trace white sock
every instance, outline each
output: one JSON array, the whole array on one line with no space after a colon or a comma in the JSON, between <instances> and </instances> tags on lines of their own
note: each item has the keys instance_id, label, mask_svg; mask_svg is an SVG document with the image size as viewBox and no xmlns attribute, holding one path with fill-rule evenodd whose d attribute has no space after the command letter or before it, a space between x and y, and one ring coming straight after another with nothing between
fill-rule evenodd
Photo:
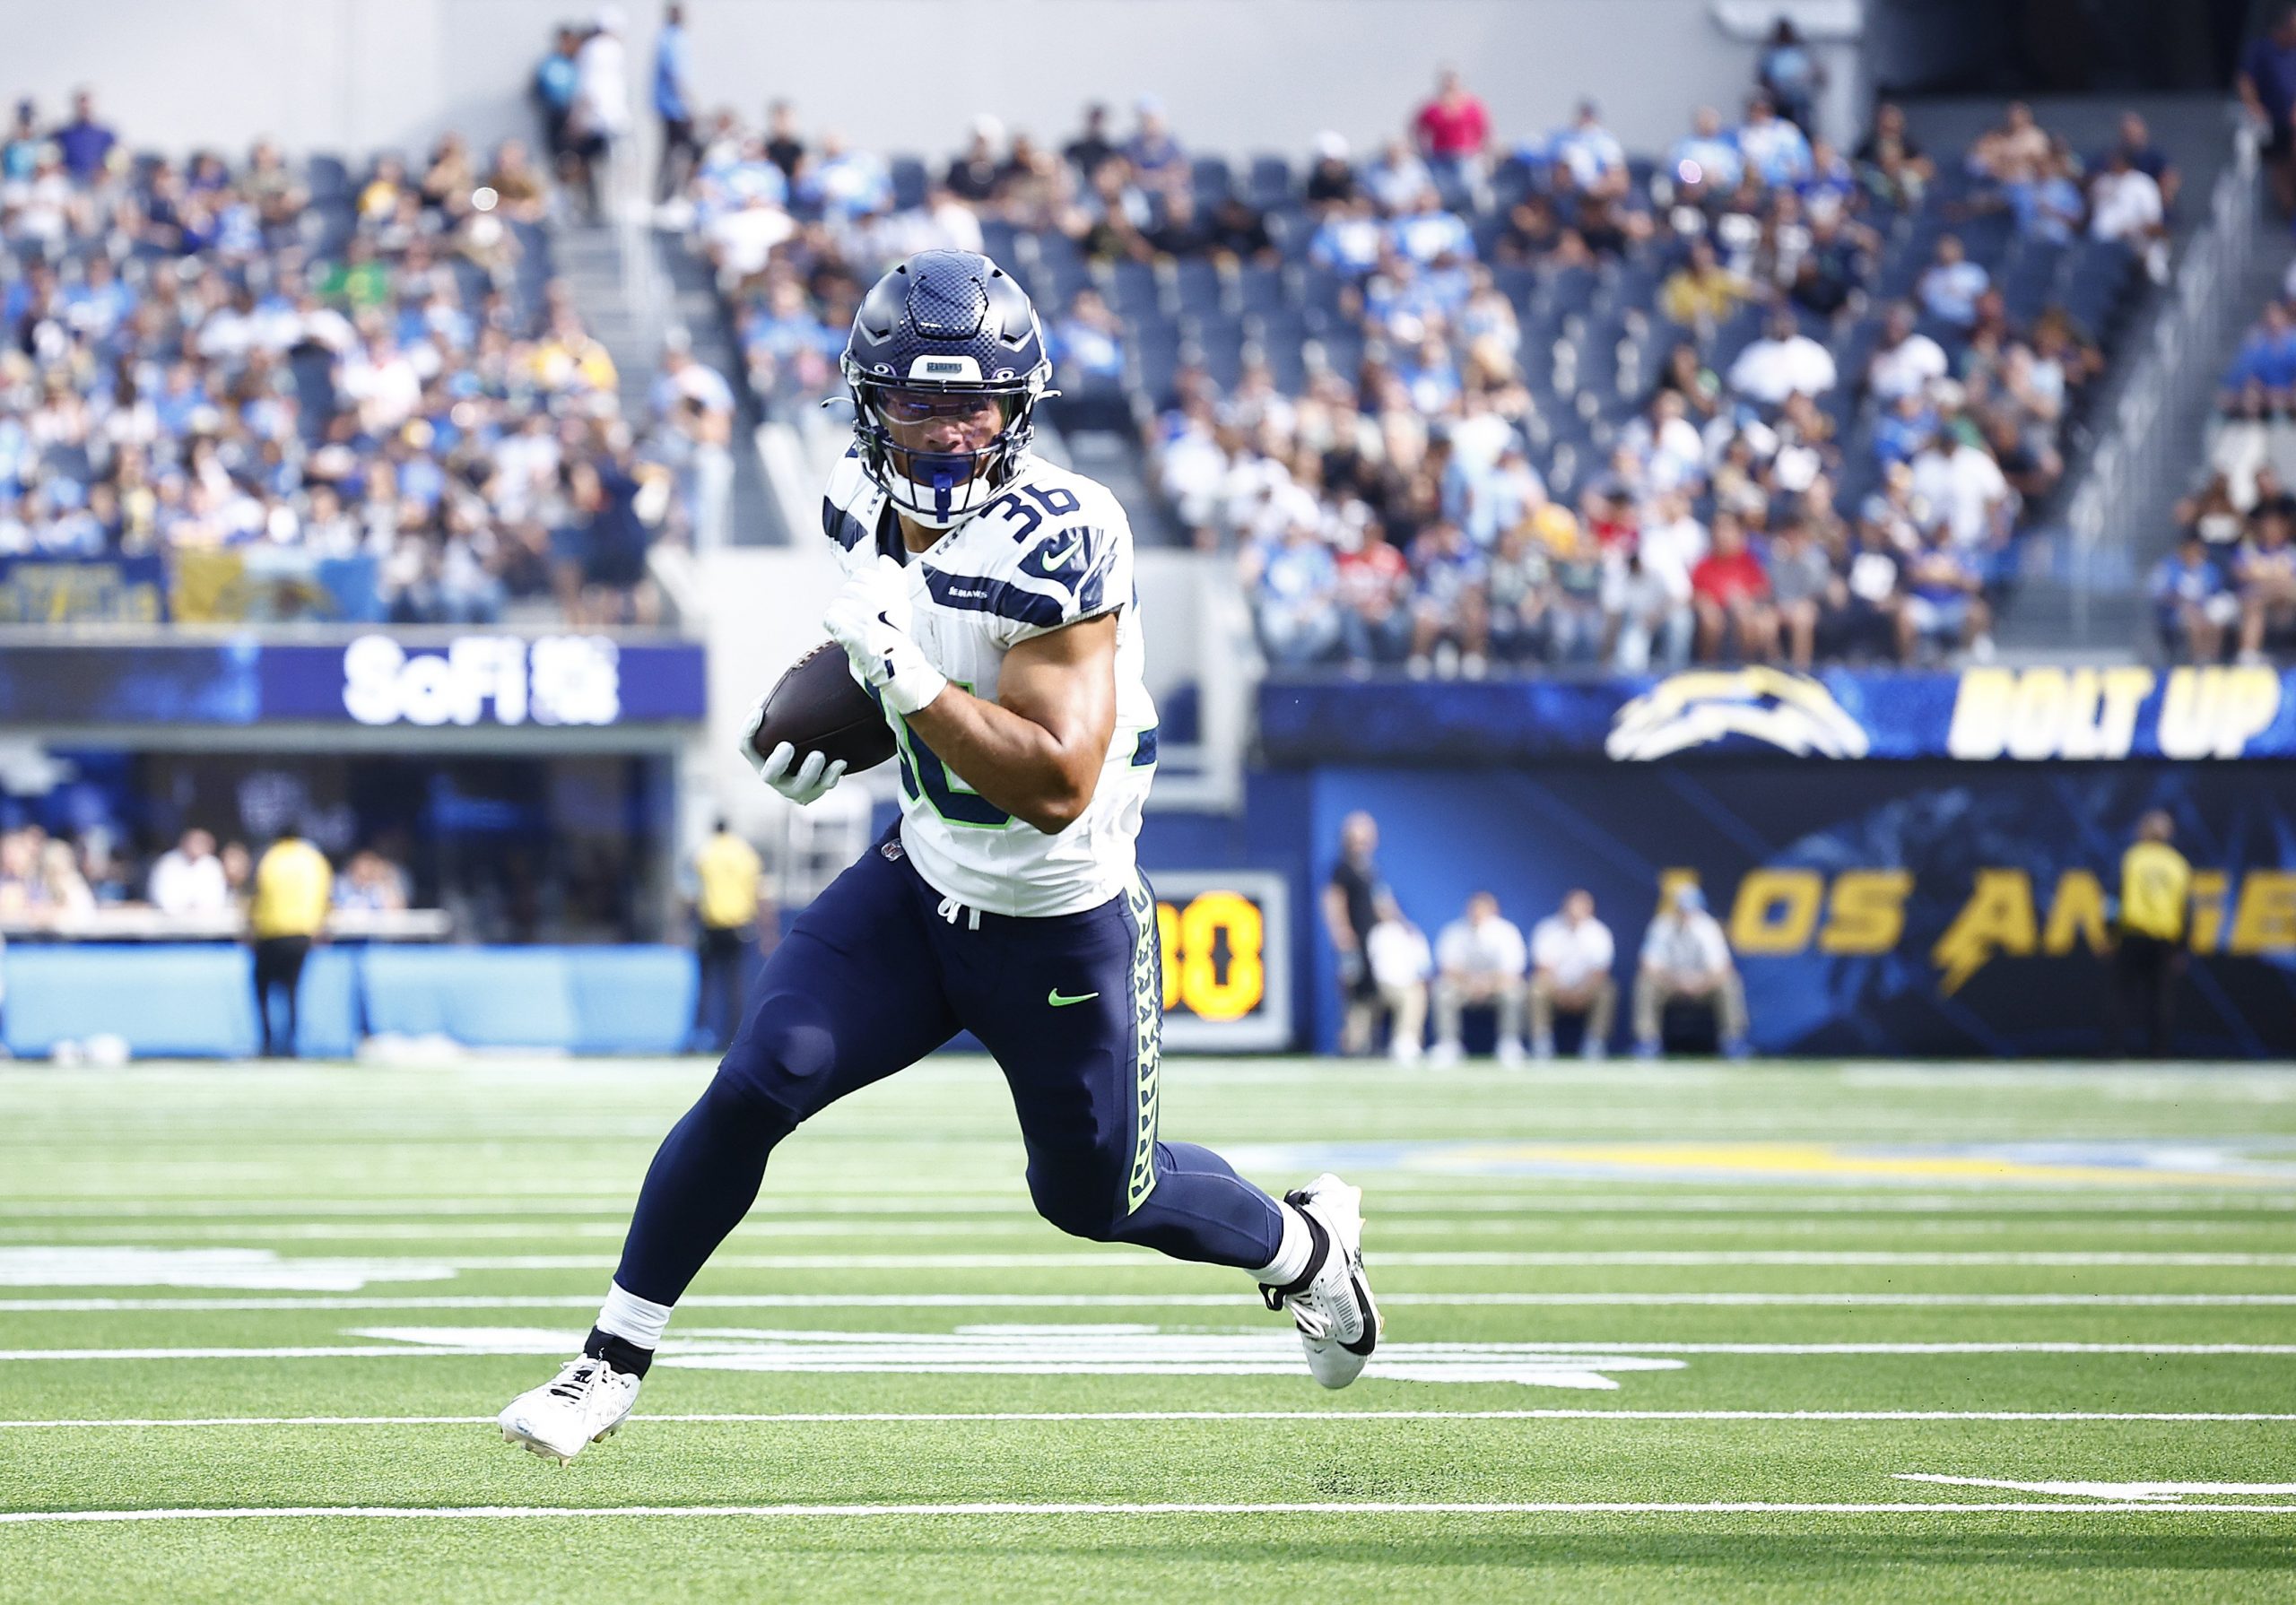
<instances>
[{"instance_id":1,"label":"white sock","mask_svg":"<svg viewBox=\"0 0 2296 1605\"><path fill-rule=\"evenodd\" d=\"M1286 1286L1306 1274L1313 1250L1313 1236L1299 1210L1287 1202L1278 1202L1283 1222L1282 1236L1274 1258L1265 1266L1253 1273L1257 1281L1272 1286Z\"/></svg>"},{"instance_id":2,"label":"white sock","mask_svg":"<svg viewBox=\"0 0 2296 1605\"><path fill-rule=\"evenodd\" d=\"M624 1290L618 1283L613 1283L595 1324L598 1330L650 1351L658 1348L673 1311L672 1306L644 1300Z\"/></svg>"}]
</instances>

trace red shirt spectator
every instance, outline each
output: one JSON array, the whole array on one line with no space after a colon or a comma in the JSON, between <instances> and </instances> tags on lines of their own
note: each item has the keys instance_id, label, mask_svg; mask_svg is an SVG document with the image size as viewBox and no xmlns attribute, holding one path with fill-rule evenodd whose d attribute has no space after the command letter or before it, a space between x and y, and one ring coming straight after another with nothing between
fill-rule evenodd
<instances>
[{"instance_id":1,"label":"red shirt spectator","mask_svg":"<svg viewBox=\"0 0 2296 1605\"><path fill-rule=\"evenodd\" d=\"M1446 69L1439 76L1437 93L1416 115L1413 126L1418 147L1425 156L1452 159L1476 156L1483 152L1490 138L1489 115L1481 99L1464 89L1456 72Z\"/></svg>"},{"instance_id":2,"label":"red shirt spectator","mask_svg":"<svg viewBox=\"0 0 2296 1605\"><path fill-rule=\"evenodd\" d=\"M1753 553L1743 544L1735 543L1735 550L1725 551L1719 542L1716 549L1696 565L1692 573L1692 593L1726 609L1744 601L1759 600L1768 594L1769 585L1766 574Z\"/></svg>"}]
</instances>

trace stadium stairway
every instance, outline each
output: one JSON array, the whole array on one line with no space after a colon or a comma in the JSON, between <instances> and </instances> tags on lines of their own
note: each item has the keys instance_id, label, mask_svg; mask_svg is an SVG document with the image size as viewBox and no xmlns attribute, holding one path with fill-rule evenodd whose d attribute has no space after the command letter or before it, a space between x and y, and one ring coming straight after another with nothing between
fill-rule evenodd
<instances>
[{"instance_id":1,"label":"stadium stairway","mask_svg":"<svg viewBox=\"0 0 2296 1605\"><path fill-rule=\"evenodd\" d=\"M2173 507L2201 473L2219 382L2252 321L2252 312L2277 292L2290 256L2286 227L2272 221L2267 211L2224 245L2226 268L2219 275L2225 304L2241 309L2210 337L2179 343L2163 377L2159 409L2149 427L2170 439L2161 449L2171 471L2140 480L2130 505L2112 509L2108 534L2083 577L2072 571L2070 534L2060 526L2038 530L2013 605L2003 613L1996 638L2004 655L2023 663L2093 658L2098 650L2150 652L2155 646L2144 584L2152 566L2174 542ZM2210 187L2230 162L2223 102L2213 99L2182 113L2179 148L2199 157L2186 164L2186 191L2179 210L2188 221L2207 214ZM2058 511L2073 507L2082 477L2096 469L2096 450L2116 426L2117 403L2142 363L2117 362L2110 389L2092 412L2098 427L2085 451L2074 453L2066 482L2052 500ZM2170 297L2154 291L2124 335L2124 351L2133 356L2154 339L2157 321L2169 316ZM2179 229L2176 266L2181 272L2192 237ZM2142 107L2159 135L2165 108Z\"/></svg>"},{"instance_id":2,"label":"stadium stairway","mask_svg":"<svg viewBox=\"0 0 2296 1605\"><path fill-rule=\"evenodd\" d=\"M735 468L728 524L735 544L779 542L787 539L771 503L752 440L758 422L741 380L742 361L708 277L708 266L649 232L625 234L615 226L567 222L552 229L552 257L587 329L604 345L616 368L622 415L640 436L650 422L649 390L657 373L663 334L681 325L688 332L692 357L726 378L737 396L733 452ZM625 258L633 245L646 255L635 263Z\"/></svg>"}]
</instances>

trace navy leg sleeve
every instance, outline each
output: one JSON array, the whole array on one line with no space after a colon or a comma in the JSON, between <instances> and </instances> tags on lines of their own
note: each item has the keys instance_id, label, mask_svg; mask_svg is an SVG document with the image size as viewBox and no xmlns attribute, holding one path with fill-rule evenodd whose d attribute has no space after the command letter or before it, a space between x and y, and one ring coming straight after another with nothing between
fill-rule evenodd
<instances>
[{"instance_id":1,"label":"navy leg sleeve","mask_svg":"<svg viewBox=\"0 0 2296 1605\"><path fill-rule=\"evenodd\" d=\"M864 855L800 915L761 975L748 1017L704 1095L665 1139L643 1184L615 1280L626 1291L655 1303L672 1304L755 1201L770 1148L803 1121L837 1099L920 1060L950 1038L956 1028L925 923L932 917L920 881L879 846Z\"/></svg>"},{"instance_id":2,"label":"navy leg sleeve","mask_svg":"<svg viewBox=\"0 0 2296 1605\"><path fill-rule=\"evenodd\" d=\"M952 927L935 933L952 976L969 976L969 985L952 987L961 1018L996 1057L1012 1089L1029 1157L1028 1183L1039 1212L1064 1231L1098 1240L1142 1244L1178 1258L1254 1269L1272 1262L1282 1237L1281 1207L1206 1148L1158 1141L1158 1074L1161 1009L1161 952L1151 896L1144 879L1130 892L1084 914L1039 920L993 920L978 932Z\"/></svg>"}]
</instances>

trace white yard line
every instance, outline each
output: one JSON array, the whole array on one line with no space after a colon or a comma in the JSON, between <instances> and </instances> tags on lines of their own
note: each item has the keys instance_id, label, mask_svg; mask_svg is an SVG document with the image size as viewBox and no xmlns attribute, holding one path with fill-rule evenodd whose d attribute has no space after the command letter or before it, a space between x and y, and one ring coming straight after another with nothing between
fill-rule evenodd
<instances>
[{"instance_id":1,"label":"white yard line","mask_svg":"<svg viewBox=\"0 0 2296 1605\"><path fill-rule=\"evenodd\" d=\"M491 1520L644 1518L850 1519L877 1517L1285 1515L1797 1514L1801 1515L2197 1514L2296 1515L2296 1505L2193 1504L2160 1502L1813 1503L1746 1500L1695 1502L1558 1501L1549 1502L1077 1503L983 1502L943 1504L554 1506L328 1506L231 1507L0 1513L0 1524L139 1523L210 1520Z\"/></svg>"},{"instance_id":2,"label":"white yard line","mask_svg":"<svg viewBox=\"0 0 2296 1605\"><path fill-rule=\"evenodd\" d=\"M2043 1424L2150 1423L2296 1423L2296 1414L2254 1412L2157 1412L1882 1410L1576 1410L1558 1409L1509 1410L1022 1411L978 1412L831 1412L644 1414L633 1424L729 1424L1135 1423L1282 1421L1336 1425L1357 1421L1502 1420L1552 1421L1884 1423L1901 1422L1970 1422ZM135 1429L252 1427L339 1427L492 1426L493 1416L311 1416L299 1417L132 1418L0 1420L0 1430L122 1428Z\"/></svg>"},{"instance_id":3,"label":"white yard line","mask_svg":"<svg viewBox=\"0 0 2296 1605\"><path fill-rule=\"evenodd\" d=\"M1731 1266L1884 1267L2057 1267L2296 1268L2296 1254L2157 1251L1457 1251L1377 1253L1367 1257L1377 1267L1727 1267ZM1128 1254L1103 1249L1096 1253L944 1254L719 1254L709 1261L713 1267L786 1271L1170 1269L1175 1262L1144 1252ZM500 1271L612 1270L619 1263L615 1255L425 1256L427 1262L465 1271Z\"/></svg>"},{"instance_id":4,"label":"white yard line","mask_svg":"<svg viewBox=\"0 0 2296 1605\"><path fill-rule=\"evenodd\" d=\"M1379 1296L1385 1306L1455 1307L1717 1307L2220 1308L2296 1306L2296 1293L1997 1293L1739 1292L1397 1292ZM274 1297L35 1297L0 1298L0 1314L592 1309L599 1303L596 1295L281 1295ZM1249 1299L1239 1294L1156 1293L1091 1295L978 1293L690 1295L680 1303L681 1309L863 1308L890 1309L1242 1307Z\"/></svg>"},{"instance_id":5,"label":"white yard line","mask_svg":"<svg viewBox=\"0 0 2296 1605\"><path fill-rule=\"evenodd\" d=\"M2147 1192L2138 1196L2107 1196L2026 1188L1997 1192L1972 1187L1951 1193L1859 1194L1757 1184L1740 1193L1539 1193L1462 1196L1380 1181L1370 1191L1373 1214L1584 1214L1633 1213L1830 1215L2152 1214L2182 1210L2296 1211L2296 1193L2266 1190ZM189 1218L301 1220L316 1217L538 1216L558 1218L588 1217L626 1223L634 1199L628 1193L585 1199L545 1198L525 1191L472 1197L252 1200L231 1198L65 1200L0 1197L0 1216L21 1219L72 1219L162 1221ZM958 1214L1034 1216L1025 1194L1000 1193L936 1195L927 1203L904 1198L774 1195L761 1207L784 1219L813 1215L941 1219Z\"/></svg>"},{"instance_id":6,"label":"white yard line","mask_svg":"<svg viewBox=\"0 0 2296 1605\"><path fill-rule=\"evenodd\" d=\"M1744 1343L1638 1342L1573 1341L1555 1347L1574 1356L1655 1354L1754 1356L1922 1356L2035 1354L2170 1357L2296 1357L2296 1343L2089 1343L2065 1341L1985 1342ZM436 1357L530 1356L535 1350L526 1344L492 1348L473 1343L434 1347L411 1343L248 1347L226 1346L0 1349L0 1362L111 1361ZM1472 1343L1431 1343L1414 1346L1421 1353L1475 1353L1491 1347Z\"/></svg>"}]
</instances>

